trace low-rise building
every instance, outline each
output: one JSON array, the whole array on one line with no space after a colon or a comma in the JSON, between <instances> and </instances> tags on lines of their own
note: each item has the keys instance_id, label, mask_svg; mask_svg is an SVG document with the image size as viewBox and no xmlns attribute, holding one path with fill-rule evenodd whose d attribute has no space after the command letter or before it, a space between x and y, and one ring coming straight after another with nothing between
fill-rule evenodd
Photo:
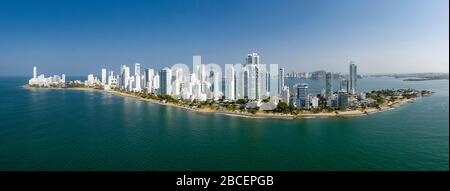
<instances>
[{"instance_id":1,"label":"low-rise building","mask_svg":"<svg viewBox=\"0 0 450 191\"><path fill-rule=\"evenodd\" d=\"M311 108L315 108L314 109L319 107L319 98L316 96L310 96L310 104Z\"/></svg>"},{"instance_id":2,"label":"low-rise building","mask_svg":"<svg viewBox=\"0 0 450 191\"><path fill-rule=\"evenodd\" d=\"M247 102L246 107L248 109L254 109L258 108L262 105L261 100L255 100Z\"/></svg>"},{"instance_id":3,"label":"low-rise building","mask_svg":"<svg viewBox=\"0 0 450 191\"><path fill-rule=\"evenodd\" d=\"M260 107L261 110L266 111L270 111L276 109L277 105L278 105L279 99L278 97L274 96L275 97L271 97L269 101L265 103L262 103Z\"/></svg>"}]
</instances>

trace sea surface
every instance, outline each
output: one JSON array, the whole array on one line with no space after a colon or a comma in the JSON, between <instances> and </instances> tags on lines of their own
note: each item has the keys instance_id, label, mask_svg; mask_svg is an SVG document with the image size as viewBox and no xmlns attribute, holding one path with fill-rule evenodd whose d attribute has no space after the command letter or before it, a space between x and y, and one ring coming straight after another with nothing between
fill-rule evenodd
<instances>
[{"instance_id":1,"label":"sea surface","mask_svg":"<svg viewBox=\"0 0 450 191\"><path fill-rule=\"evenodd\" d=\"M405 82L400 79L384 77L358 79L358 90L368 90L386 88L407 88L426 89L436 92L432 96L420 98L415 102L392 110L361 117L343 118L325 118L294 120L272 119L255 119L234 117L217 114L206 114L193 112L178 108L163 106L130 98L97 91L67 90L25 89L20 86L26 84L29 79L24 77L0 77L0 170L449 170L449 81L445 80ZM312 93L318 93L324 85L324 81L308 80L286 80L291 85L301 82L309 83ZM338 82L334 82L334 88L338 88Z\"/></svg>"}]
</instances>

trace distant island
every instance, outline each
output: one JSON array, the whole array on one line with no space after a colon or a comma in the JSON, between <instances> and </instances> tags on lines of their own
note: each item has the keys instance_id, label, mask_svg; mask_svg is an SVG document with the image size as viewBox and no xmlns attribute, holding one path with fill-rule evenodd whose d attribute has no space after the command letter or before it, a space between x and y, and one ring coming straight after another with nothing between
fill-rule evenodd
<instances>
[{"instance_id":1,"label":"distant island","mask_svg":"<svg viewBox=\"0 0 450 191\"><path fill-rule=\"evenodd\" d=\"M447 73L411 73L409 74L385 74L375 75L371 75L369 76L376 77L386 76L390 77L399 78L403 79L403 81L419 81L438 80L448 80L449 78L449 74Z\"/></svg>"}]
</instances>

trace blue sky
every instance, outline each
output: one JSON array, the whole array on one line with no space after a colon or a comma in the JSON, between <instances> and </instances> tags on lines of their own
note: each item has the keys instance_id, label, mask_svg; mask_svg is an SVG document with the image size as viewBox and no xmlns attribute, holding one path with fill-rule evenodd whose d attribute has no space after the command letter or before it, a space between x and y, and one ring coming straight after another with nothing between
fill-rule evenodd
<instances>
[{"instance_id":1,"label":"blue sky","mask_svg":"<svg viewBox=\"0 0 450 191\"><path fill-rule=\"evenodd\" d=\"M138 61L145 68L151 67L157 69L177 63L192 65L192 55L202 55L204 63L228 64L242 62L246 54L254 51L260 54L262 64L278 64L290 71L312 71L322 69L330 71L347 73L349 60L357 62L360 73L429 72L449 72L449 6L447 0L285 0L278 1L218 0L115 1L111 0L0 0L0 75L31 75L32 65L38 66L39 73L51 74L62 73L69 75L85 75L93 72L98 74L101 67L107 67L117 71L121 63L131 65Z\"/></svg>"}]
</instances>

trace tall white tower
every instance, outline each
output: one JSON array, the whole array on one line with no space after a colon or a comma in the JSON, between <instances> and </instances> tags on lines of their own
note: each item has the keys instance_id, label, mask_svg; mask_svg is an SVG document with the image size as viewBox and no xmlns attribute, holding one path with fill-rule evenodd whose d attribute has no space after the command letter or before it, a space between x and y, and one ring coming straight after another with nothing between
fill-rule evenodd
<instances>
[{"instance_id":1,"label":"tall white tower","mask_svg":"<svg viewBox=\"0 0 450 191\"><path fill-rule=\"evenodd\" d=\"M37 78L37 68L35 65L33 68L33 77L34 79Z\"/></svg>"},{"instance_id":2,"label":"tall white tower","mask_svg":"<svg viewBox=\"0 0 450 191\"><path fill-rule=\"evenodd\" d=\"M209 80L210 78L211 87L211 91L213 99L218 100L216 99L220 99L221 89L222 84L219 78L219 75L217 71L213 70L214 71L210 71Z\"/></svg>"},{"instance_id":3,"label":"tall white tower","mask_svg":"<svg viewBox=\"0 0 450 191\"><path fill-rule=\"evenodd\" d=\"M109 74L108 81L108 85L110 85L111 86L113 82L114 78L114 71L110 71Z\"/></svg>"},{"instance_id":4,"label":"tall white tower","mask_svg":"<svg viewBox=\"0 0 450 191\"><path fill-rule=\"evenodd\" d=\"M107 82L107 78L106 80L107 77L107 73L106 68L102 68L101 73L101 82L103 86L105 86Z\"/></svg>"},{"instance_id":5,"label":"tall white tower","mask_svg":"<svg viewBox=\"0 0 450 191\"><path fill-rule=\"evenodd\" d=\"M160 77L158 73L156 73L156 74L153 78L152 84L153 88L153 90L158 90L160 87Z\"/></svg>"},{"instance_id":6,"label":"tall white tower","mask_svg":"<svg viewBox=\"0 0 450 191\"><path fill-rule=\"evenodd\" d=\"M152 69L145 69L144 72L144 83L143 81L144 87L147 91L147 93L152 93L154 86L153 88L153 83L152 83L154 75L154 70Z\"/></svg>"},{"instance_id":7,"label":"tall white tower","mask_svg":"<svg viewBox=\"0 0 450 191\"><path fill-rule=\"evenodd\" d=\"M253 54L248 54L246 58L245 59L245 65L248 69L248 82L247 93L248 99L259 99L260 97L260 91L261 87L260 82L260 66L259 55L256 53L251 53Z\"/></svg>"},{"instance_id":8,"label":"tall white tower","mask_svg":"<svg viewBox=\"0 0 450 191\"><path fill-rule=\"evenodd\" d=\"M139 63L135 63L135 87L134 91L139 92L141 91L141 82L140 69L140 65Z\"/></svg>"},{"instance_id":9,"label":"tall white tower","mask_svg":"<svg viewBox=\"0 0 450 191\"><path fill-rule=\"evenodd\" d=\"M248 93L247 95L250 100L258 99L259 98L258 91L258 69L256 65L248 65L247 67L249 68L248 73L248 85L247 89Z\"/></svg>"},{"instance_id":10,"label":"tall white tower","mask_svg":"<svg viewBox=\"0 0 450 191\"><path fill-rule=\"evenodd\" d=\"M130 75L130 70L128 66L124 65L121 66L120 79L120 85L122 90L126 90L128 88Z\"/></svg>"},{"instance_id":11,"label":"tall white tower","mask_svg":"<svg viewBox=\"0 0 450 191\"><path fill-rule=\"evenodd\" d=\"M135 63L135 75L140 75L140 64L139 63Z\"/></svg>"},{"instance_id":12,"label":"tall white tower","mask_svg":"<svg viewBox=\"0 0 450 191\"><path fill-rule=\"evenodd\" d=\"M233 66L231 65L226 65L225 68L225 99L231 100L235 100L235 71Z\"/></svg>"}]
</instances>

